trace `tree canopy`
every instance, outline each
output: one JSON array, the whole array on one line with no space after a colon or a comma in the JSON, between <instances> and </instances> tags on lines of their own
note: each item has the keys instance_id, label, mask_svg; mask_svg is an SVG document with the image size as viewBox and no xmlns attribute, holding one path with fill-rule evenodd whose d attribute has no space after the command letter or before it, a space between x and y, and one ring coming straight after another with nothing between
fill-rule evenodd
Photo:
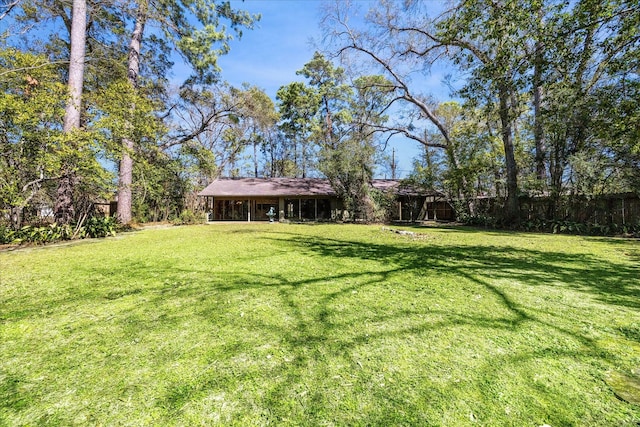
<instances>
[{"instance_id":1,"label":"tree canopy","mask_svg":"<svg viewBox=\"0 0 640 427\"><path fill-rule=\"evenodd\" d=\"M387 141L394 140L423 147L409 179L446 194L461 219L492 214L505 224L517 224L522 218L521 201L533 197L548 197L547 219L562 216L561 199L640 190L640 33L640 9L630 0L558 2L513 0L437 3L417 0L368 4L344 1L328 6L322 23L327 44L298 69L299 79L283 85L272 100L256 81L235 88L222 80L217 58L230 52L230 40L253 28L259 17L233 8L228 1L205 2L136 0L132 2L46 1L20 0L0 8L0 21L10 20L21 32L3 33L0 46L1 210L14 228L43 206L53 208L60 223L76 223L88 214L88 205L117 197L120 222L165 220L196 204L190 194L218 176L293 177L326 176L356 215L373 219L376 199L369 184L373 177L384 173ZM425 81L434 68L449 70L441 85L450 87L450 99L435 99ZM188 70L179 83L166 77L177 60ZM495 201L491 213L478 201L487 197ZM365 16L355 13L361 7L370 7Z\"/></svg>"}]
</instances>

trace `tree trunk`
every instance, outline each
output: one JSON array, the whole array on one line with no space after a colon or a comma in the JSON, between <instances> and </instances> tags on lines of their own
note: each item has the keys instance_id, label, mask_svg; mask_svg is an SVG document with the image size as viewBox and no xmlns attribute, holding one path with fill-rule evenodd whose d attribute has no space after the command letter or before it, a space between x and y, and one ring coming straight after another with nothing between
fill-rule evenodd
<instances>
[{"instance_id":1,"label":"tree trunk","mask_svg":"<svg viewBox=\"0 0 640 427\"><path fill-rule=\"evenodd\" d=\"M87 13L86 0L73 0L72 21L70 40L70 58L68 84L69 92L69 98L66 106L63 127L64 132L68 134L74 130L80 128L81 108L81 102L83 86L86 39L86 27ZM56 222L61 225L68 224L73 220L75 212L73 194L76 181L76 175L69 161L65 161L62 167L62 177L59 181L56 196L56 200L54 209ZM73 144L72 138L67 138L67 144Z\"/></svg>"},{"instance_id":2,"label":"tree trunk","mask_svg":"<svg viewBox=\"0 0 640 427\"><path fill-rule=\"evenodd\" d=\"M254 172L254 177L257 178L258 178L258 168L259 168L258 164L257 142L254 141L253 146L253 152Z\"/></svg>"},{"instance_id":3,"label":"tree trunk","mask_svg":"<svg viewBox=\"0 0 640 427\"><path fill-rule=\"evenodd\" d=\"M545 167L546 149L542 112L542 70L543 66L542 51L542 43L538 41L535 47L534 69L533 82L534 118L535 161L536 175L538 182L544 184L547 176Z\"/></svg>"},{"instance_id":4,"label":"tree trunk","mask_svg":"<svg viewBox=\"0 0 640 427\"><path fill-rule=\"evenodd\" d=\"M133 160L132 155L136 146L131 138L123 138L122 143L123 150L119 168L119 176L117 214L118 220L123 224L127 224L131 222L132 218L132 193L131 189L133 181ZM148 4L146 0L142 0L139 5L136 21L129 48L128 63L128 80L133 88L138 88L138 79L140 68L140 55L142 39L147 16ZM135 104L130 107L135 110Z\"/></svg>"},{"instance_id":5,"label":"tree trunk","mask_svg":"<svg viewBox=\"0 0 640 427\"><path fill-rule=\"evenodd\" d=\"M558 214L559 203L562 192L563 180L564 161L563 146L564 142L559 142L556 136L556 141L552 144L553 150L550 156L550 166L549 164L551 182L550 185L550 200L547 215L548 219L562 219Z\"/></svg>"},{"instance_id":6,"label":"tree trunk","mask_svg":"<svg viewBox=\"0 0 640 427\"><path fill-rule=\"evenodd\" d=\"M517 178L517 165L515 160L512 125L510 115L510 109L509 100L510 96L508 88L503 87L499 87L499 96L500 108L499 113L501 124L501 131L505 155L507 197L505 209L505 222L510 223L517 222L519 215L518 187Z\"/></svg>"},{"instance_id":7,"label":"tree trunk","mask_svg":"<svg viewBox=\"0 0 640 427\"><path fill-rule=\"evenodd\" d=\"M81 117L81 102L83 86L86 37L86 31L87 11L86 0L73 0L72 23L70 39L70 58L68 84L70 96L66 106L63 131L69 132L80 127Z\"/></svg>"},{"instance_id":8,"label":"tree trunk","mask_svg":"<svg viewBox=\"0 0 640 427\"><path fill-rule=\"evenodd\" d=\"M534 47L533 64L534 68L533 73L533 87L534 129L533 129L535 148L535 160L536 178L539 184L543 184L540 189L543 191L547 176L545 166L546 152L546 147L544 131L544 126L542 110L542 91L544 64L544 52L545 46L542 39L545 32L544 23L544 4L538 4L536 22L536 41Z\"/></svg>"}]
</instances>

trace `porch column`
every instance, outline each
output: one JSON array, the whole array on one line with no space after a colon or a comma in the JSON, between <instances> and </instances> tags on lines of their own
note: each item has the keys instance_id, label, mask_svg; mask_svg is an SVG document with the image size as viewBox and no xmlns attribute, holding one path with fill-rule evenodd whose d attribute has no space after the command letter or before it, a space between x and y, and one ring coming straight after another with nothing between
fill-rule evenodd
<instances>
[{"instance_id":1,"label":"porch column","mask_svg":"<svg viewBox=\"0 0 640 427\"><path fill-rule=\"evenodd\" d=\"M279 197L278 200L278 207L279 215L278 220L280 221L284 221L285 217L285 202L283 197Z\"/></svg>"}]
</instances>

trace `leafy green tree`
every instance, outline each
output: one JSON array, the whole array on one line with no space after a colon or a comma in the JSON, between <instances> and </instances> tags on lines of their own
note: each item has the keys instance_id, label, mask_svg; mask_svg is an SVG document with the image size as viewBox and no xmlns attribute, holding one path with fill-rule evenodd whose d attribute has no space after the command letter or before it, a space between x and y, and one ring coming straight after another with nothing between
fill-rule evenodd
<instances>
[{"instance_id":1,"label":"leafy green tree","mask_svg":"<svg viewBox=\"0 0 640 427\"><path fill-rule=\"evenodd\" d=\"M240 139L242 143L252 150L251 156L252 164L252 174L257 178L260 174L260 164L259 149L266 147L270 144L270 139L273 138L273 130L278 120L278 115L273 102L265 92L257 87L246 84L240 89L232 89L231 95L237 102L237 130L240 135Z\"/></svg>"},{"instance_id":2,"label":"leafy green tree","mask_svg":"<svg viewBox=\"0 0 640 427\"><path fill-rule=\"evenodd\" d=\"M49 201L43 187L59 178L60 155L58 150L62 139L60 118L64 112L65 87L58 81L56 72L45 57L21 52L15 49L0 50L0 126L1 130L0 135L0 195L3 211L8 214L14 227L19 227L22 222L24 209L32 203Z\"/></svg>"},{"instance_id":3,"label":"leafy green tree","mask_svg":"<svg viewBox=\"0 0 640 427\"><path fill-rule=\"evenodd\" d=\"M291 130L305 132L307 141L314 141L317 146L317 169L330 180L332 186L345 202L345 209L355 218L372 220L375 210L375 202L370 193L377 148L375 144L376 128L387 120L384 111L392 94L393 87L389 81L382 76L365 76L356 78L351 84L347 83L346 74L343 68L337 67L320 53L316 52L313 57L298 73L308 79L308 87L300 83L289 85L290 89L297 89L285 92L291 102L280 106L310 105L315 108L293 108L280 110L283 118L295 118L284 124ZM307 116L299 116L300 111L304 111Z\"/></svg>"},{"instance_id":4,"label":"leafy green tree","mask_svg":"<svg viewBox=\"0 0 640 427\"><path fill-rule=\"evenodd\" d=\"M486 120L484 111L475 109L470 105L451 101L442 103L433 111L446 128L451 142L443 149L438 150L425 146L422 155L414 164L410 179L414 183L428 189L440 191L448 196L454 203L458 218L467 218L478 214L475 200L483 196L500 196L499 189L503 180L499 158L501 147L500 138L495 136L493 129L500 126ZM439 132L432 131L425 136L436 143L443 138Z\"/></svg>"},{"instance_id":5,"label":"leafy green tree","mask_svg":"<svg viewBox=\"0 0 640 427\"><path fill-rule=\"evenodd\" d=\"M86 199L89 194L86 190L100 182L99 189L104 183L102 169L93 158L99 149L94 145L95 137L87 127L88 119L83 103L83 86L88 86L89 90L108 84L109 80L117 75L118 59L113 55L119 55L116 42L118 33L111 30L125 27L111 2L87 5L85 1L65 2L61 1L37 2L30 0L22 0L15 5L12 23L16 28L22 27L20 33L8 35L6 42L25 52L42 52L47 58L51 69L57 70L60 81L66 81L69 90L64 114L63 129L65 134L62 143L69 146L61 151L67 154L61 163L54 209L56 221L62 225L81 218L89 205ZM94 175L80 176L81 170ZM89 61L85 56L85 51L89 51ZM59 31L60 25L68 31ZM81 191L77 186L86 189ZM85 85L88 77L89 84Z\"/></svg>"},{"instance_id":6,"label":"leafy green tree","mask_svg":"<svg viewBox=\"0 0 640 427\"><path fill-rule=\"evenodd\" d=\"M623 183L625 175L621 169L629 170L622 158L629 158L624 154L614 158L611 146L619 137L610 123L626 122L635 114L626 107L618 111L616 106L630 105L624 100L633 95L633 82L637 80L637 69L632 58L637 51L638 35L634 29L639 19L638 7L627 1L608 1L600 2L580 1L573 3L538 2L540 8L537 32L537 46L534 64L528 66L534 70L533 80L535 116L536 166L539 177L548 176L548 182L542 182L541 189L550 193L551 201L547 214L552 219L562 214L558 208L560 198L567 194L590 195L606 189L614 192L611 182ZM587 165L599 165L595 169Z\"/></svg>"},{"instance_id":7,"label":"leafy green tree","mask_svg":"<svg viewBox=\"0 0 640 427\"><path fill-rule=\"evenodd\" d=\"M306 177L309 170L313 167L312 156L315 151L314 134L317 130L318 126L316 119L320 106L321 98L316 89L301 82L293 82L279 89L276 96L278 112L280 117L279 128L284 136L285 146L281 158L276 161L282 164L281 170L288 173L282 175L289 175Z\"/></svg>"},{"instance_id":8,"label":"leafy green tree","mask_svg":"<svg viewBox=\"0 0 640 427\"><path fill-rule=\"evenodd\" d=\"M182 86L175 98L171 102L171 116L165 119L169 131L163 136L159 148L172 158L180 157L196 186L202 186L219 176L234 163L248 143L243 139L245 129L242 125L243 97L237 95L240 91L226 84L204 85L192 83Z\"/></svg>"},{"instance_id":9,"label":"leafy green tree","mask_svg":"<svg viewBox=\"0 0 640 427\"><path fill-rule=\"evenodd\" d=\"M354 80L350 91L341 90L337 93L352 94L346 106L339 114L343 126L340 133L341 137L335 144L324 145L320 151L319 168L330 181L335 191L343 197L346 209L354 214L355 218L363 219L368 221L377 219L378 205L371 184L376 163L376 154L378 150L376 128L384 123L388 118L383 111L392 95L390 82L381 75L359 77Z\"/></svg>"},{"instance_id":10,"label":"leafy green tree","mask_svg":"<svg viewBox=\"0 0 640 427\"><path fill-rule=\"evenodd\" d=\"M519 200L518 171L515 153L515 123L522 113L522 102L518 94L523 90L521 58L525 55L521 37L522 33L530 19L532 12L524 2L515 1L494 2L479 0L463 2L450 10L445 17L438 20L435 32L424 32L427 37L435 39L441 48L450 48L454 62L462 68L470 71L471 75L463 91L464 96L480 101L484 98L488 102L497 104L497 111L500 122L500 134L503 145L506 176L506 202L504 218L507 222L517 221L519 217Z\"/></svg>"},{"instance_id":11,"label":"leafy green tree","mask_svg":"<svg viewBox=\"0 0 640 427\"><path fill-rule=\"evenodd\" d=\"M73 197L77 199L80 193L91 194L102 192L109 177L96 159L96 139L93 134L77 130L64 133L61 119L64 115L68 89L59 80L56 67L43 56L24 53L15 49L0 50L0 129L0 199L1 209L8 214L14 227L18 227L22 224L25 212L52 206L55 199L56 185L64 171L63 165L73 165L73 171L77 176L86 177L82 185L74 189Z\"/></svg>"},{"instance_id":12,"label":"leafy green tree","mask_svg":"<svg viewBox=\"0 0 640 427\"><path fill-rule=\"evenodd\" d=\"M305 77L311 87L315 89L319 100L320 108L318 112L320 121L317 125L321 128L315 130L318 141L325 146L335 147L337 143L342 137L341 133L345 126L351 119L348 109L348 102L354 91L345 83L346 76L343 67L337 67L323 55L315 51L313 58L296 73Z\"/></svg>"},{"instance_id":13,"label":"leafy green tree","mask_svg":"<svg viewBox=\"0 0 640 427\"><path fill-rule=\"evenodd\" d=\"M443 56L437 50L443 48L441 43L428 34L428 30L435 33L434 23L428 17L428 10L416 10L421 5L415 5L408 8L403 4L396 2L385 2L371 8L366 16L364 28L354 27L349 17L350 11L348 2L338 3L328 22L332 22L332 26L326 29L335 41L337 50L347 63L366 64L381 72L388 81L386 90L393 93L381 111L394 111L393 119L373 126L376 131L392 136L399 135L423 145L428 153L435 149L449 158L447 163L453 170L453 175L465 182L466 176L457 171L461 166L448 126L437 113L438 103L430 96L424 92L424 86L415 70L423 70L427 73L434 62ZM469 187L468 183L462 182L457 188L464 189ZM430 4L422 4L428 9ZM471 210L472 206L466 208Z\"/></svg>"},{"instance_id":14,"label":"leafy green tree","mask_svg":"<svg viewBox=\"0 0 640 427\"><path fill-rule=\"evenodd\" d=\"M506 206L503 219L517 222L519 214L518 197L522 191L549 192L556 198L568 191L578 191L574 177L584 176L584 159L590 158L601 164L615 152L615 160L606 168L619 177L618 167L632 172L634 163L622 159L634 159L633 150L619 149L633 144L633 126L627 127L621 144L621 133L614 130L624 128L622 117L633 123L635 114L627 99L632 99L637 76L639 10L634 3L627 0L562 2L507 0L495 2L483 0L463 1L435 7L433 3L415 0L407 2L382 2L372 7L366 16L366 29L354 28L349 2L339 3L329 17L328 35L333 37L338 52L352 62L362 66L361 58L367 59L394 84L396 96L391 103L408 107L399 112L396 123L381 130L398 133L445 154L446 174L457 181L456 187L473 197L473 163L468 155L478 138L467 139L467 149L461 150L445 120L437 115L438 105L420 92L420 72L428 74L435 64L454 66L464 73L463 86L455 92L466 101L465 109L481 111L484 118L478 130L500 138L502 149L482 150L494 159L487 163L497 174L491 194L499 195L506 189ZM579 185L582 192L590 186ZM557 214L552 206L549 216ZM503 167L496 167L498 159Z\"/></svg>"}]
</instances>

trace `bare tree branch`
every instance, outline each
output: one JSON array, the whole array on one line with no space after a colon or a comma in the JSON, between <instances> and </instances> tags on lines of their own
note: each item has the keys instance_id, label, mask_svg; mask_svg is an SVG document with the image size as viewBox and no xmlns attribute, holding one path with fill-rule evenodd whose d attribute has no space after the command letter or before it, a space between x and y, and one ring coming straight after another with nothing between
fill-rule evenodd
<instances>
[{"instance_id":1,"label":"bare tree branch","mask_svg":"<svg viewBox=\"0 0 640 427\"><path fill-rule=\"evenodd\" d=\"M10 14L10 13L20 2L20 0L14 0L5 3L0 6L0 9L4 9L4 10L0 16L0 21Z\"/></svg>"}]
</instances>

